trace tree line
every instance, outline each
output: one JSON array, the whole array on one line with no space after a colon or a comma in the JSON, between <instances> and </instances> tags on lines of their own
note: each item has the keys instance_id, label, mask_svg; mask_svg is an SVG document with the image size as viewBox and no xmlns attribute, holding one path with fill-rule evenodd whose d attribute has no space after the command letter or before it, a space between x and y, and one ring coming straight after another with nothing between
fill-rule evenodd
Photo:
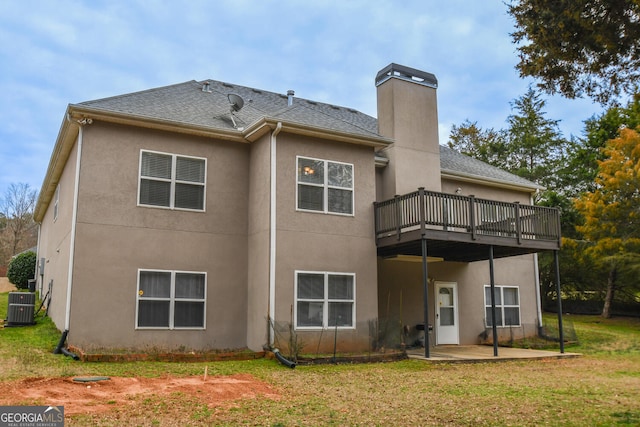
<instances>
[{"instance_id":1,"label":"tree line","mask_svg":"<svg viewBox=\"0 0 640 427\"><path fill-rule=\"evenodd\" d=\"M543 185L546 189L536 194L536 204L560 208L563 240L561 255L561 274L565 297L588 305L595 301L602 301L602 316L611 317L613 302L640 303L640 216L640 95L623 107L611 107L604 113L586 120L583 137L568 139L562 137L557 120L547 119L544 110L545 102L539 93L530 88L523 96L513 102L513 114L507 117L507 129L484 129L475 122L466 121L452 128L448 143L449 147ZM555 299L555 275L551 254L540 254L541 285L547 300Z\"/></svg>"},{"instance_id":2,"label":"tree line","mask_svg":"<svg viewBox=\"0 0 640 427\"><path fill-rule=\"evenodd\" d=\"M37 226L33 219L34 210L37 198L37 191L33 189L26 183L12 183L6 190L4 195L0 198L0 272L6 275L6 269L12 257L21 252L37 245Z\"/></svg>"},{"instance_id":3,"label":"tree line","mask_svg":"<svg viewBox=\"0 0 640 427\"><path fill-rule=\"evenodd\" d=\"M561 281L564 289L562 297L578 308L597 302L604 317L611 317L616 305L629 304L637 314L640 298L640 156L640 2L633 0L612 1L608 0L519 0L506 5L517 29L511 35L520 57L516 68L522 77L535 77L538 89L531 88L512 103L512 114L506 119L506 129L486 129L469 120L452 128L448 143L451 148L543 185L546 189L536 195L536 204L560 208L563 246L560 252ZM589 97L603 106L604 112L586 119L582 136L565 139L558 128L559 121L547 118L542 93L552 94L559 93L568 98ZM540 275L542 292L547 301L555 299L553 261L550 254L540 254Z\"/></svg>"}]
</instances>

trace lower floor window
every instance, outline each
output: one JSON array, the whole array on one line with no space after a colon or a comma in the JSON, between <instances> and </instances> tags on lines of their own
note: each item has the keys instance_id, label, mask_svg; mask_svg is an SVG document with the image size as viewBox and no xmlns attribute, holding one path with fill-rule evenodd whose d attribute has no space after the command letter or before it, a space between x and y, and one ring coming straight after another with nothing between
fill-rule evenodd
<instances>
[{"instance_id":1,"label":"lower floor window","mask_svg":"<svg viewBox=\"0 0 640 427\"><path fill-rule=\"evenodd\" d=\"M205 327L206 285L206 273L158 270L139 270L138 281L136 324L137 328L154 328L165 329L194 328L199 329Z\"/></svg>"},{"instance_id":2,"label":"lower floor window","mask_svg":"<svg viewBox=\"0 0 640 427\"><path fill-rule=\"evenodd\" d=\"M519 288L508 286L494 286L494 293L496 312L496 326L500 327L509 326L520 326ZM485 286L485 321L487 327L492 327L491 286Z\"/></svg>"},{"instance_id":3,"label":"lower floor window","mask_svg":"<svg viewBox=\"0 0 640 427\"><path fill-rule=\"evenodd\" d=\"M335 327L344 328L353 328L355 324L355 274L319 272L309 272L297 271L295 279L295 297L296 301L295 320L296 328L309 329L318 329Z\"/></svg>"}]
</instances>

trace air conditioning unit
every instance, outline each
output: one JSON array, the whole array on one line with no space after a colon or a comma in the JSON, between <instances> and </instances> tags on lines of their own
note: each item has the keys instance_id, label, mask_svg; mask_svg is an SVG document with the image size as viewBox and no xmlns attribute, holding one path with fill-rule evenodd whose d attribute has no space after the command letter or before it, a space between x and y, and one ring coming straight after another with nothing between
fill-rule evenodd
<instances>
[{"instance_id":1,"label":"air conditioning unit","mask_svg":"<svg viewBox=\"0 0 640 427\"><path fill-rule=\"evenodd\" d=\"M7 314L7 322L5 326L31 325L35 323L34 320L35 293L13 292L9 292L9 302Z\"/></svg>"},{"instance_id":2,"label":"air conditioning unit","mask_svg":"<svg viewBox=\"0 0 640 427\"><path fill-rule=\"evenodd\" d=\"M26 304L35 305L35 293L31 292L9 292L9 296L8 301L9 305L14 304Z\"/></svg>"}]
</instances>

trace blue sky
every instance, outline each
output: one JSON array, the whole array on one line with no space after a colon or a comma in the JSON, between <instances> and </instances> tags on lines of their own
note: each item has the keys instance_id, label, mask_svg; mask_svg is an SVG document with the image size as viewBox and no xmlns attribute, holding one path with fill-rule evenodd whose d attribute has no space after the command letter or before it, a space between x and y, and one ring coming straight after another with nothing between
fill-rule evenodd
<instances>
[{"instance_id":1,"label":"blue sky","mask_svg":"<svg viewBox=\"0 0 640 427\"><path fill-rule=\"evenodd\" d=\"M374 117L376 113L375 75L380 69L392 62L435 73L439 81L438 104L440 144L446 143L451 127L469 119L484 128L505 128L512 101L523 95L533 81L520 79L516 70L517 54L509 35L514 26L502 0L395 1L359 0L294 1L202 0L105 0L0 0L0 189L1 198L9 184L25 182L39 191L67 105L192 80L219 80L283 93L292 88L299 97L355 108ZM581 136L584 120L603 110L587 100L571 101L545 95L547 118L559 120L564 137Z\"/></svg>"}]
</instances>

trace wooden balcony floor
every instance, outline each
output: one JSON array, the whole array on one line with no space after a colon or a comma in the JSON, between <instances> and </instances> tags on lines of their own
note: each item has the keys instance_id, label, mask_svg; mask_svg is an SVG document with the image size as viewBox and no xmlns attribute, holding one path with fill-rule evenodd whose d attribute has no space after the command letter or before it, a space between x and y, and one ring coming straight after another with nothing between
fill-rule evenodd
<instances>
[{"instance_id":1,"label":"wooden balcony floor","mask_svg":"<svg viewBox=\"0 0 640 427\"><path fill-rule=\"evenodd\" d=\"M523 240L519 241L514 237L507 237L477 234L474 240L470 233L426 229L427 251L429 257L441 258L447 261L470 262L488 260L490 255L490 246L493 246L494 258L501 258L559 249L559 241L541 240ZM402 233L399 239L396 234L377 238L378 255L385 258L400 255L421 256L422 252L421 235L421 230L415 230Z\"/></svg>"}]
</instances>

